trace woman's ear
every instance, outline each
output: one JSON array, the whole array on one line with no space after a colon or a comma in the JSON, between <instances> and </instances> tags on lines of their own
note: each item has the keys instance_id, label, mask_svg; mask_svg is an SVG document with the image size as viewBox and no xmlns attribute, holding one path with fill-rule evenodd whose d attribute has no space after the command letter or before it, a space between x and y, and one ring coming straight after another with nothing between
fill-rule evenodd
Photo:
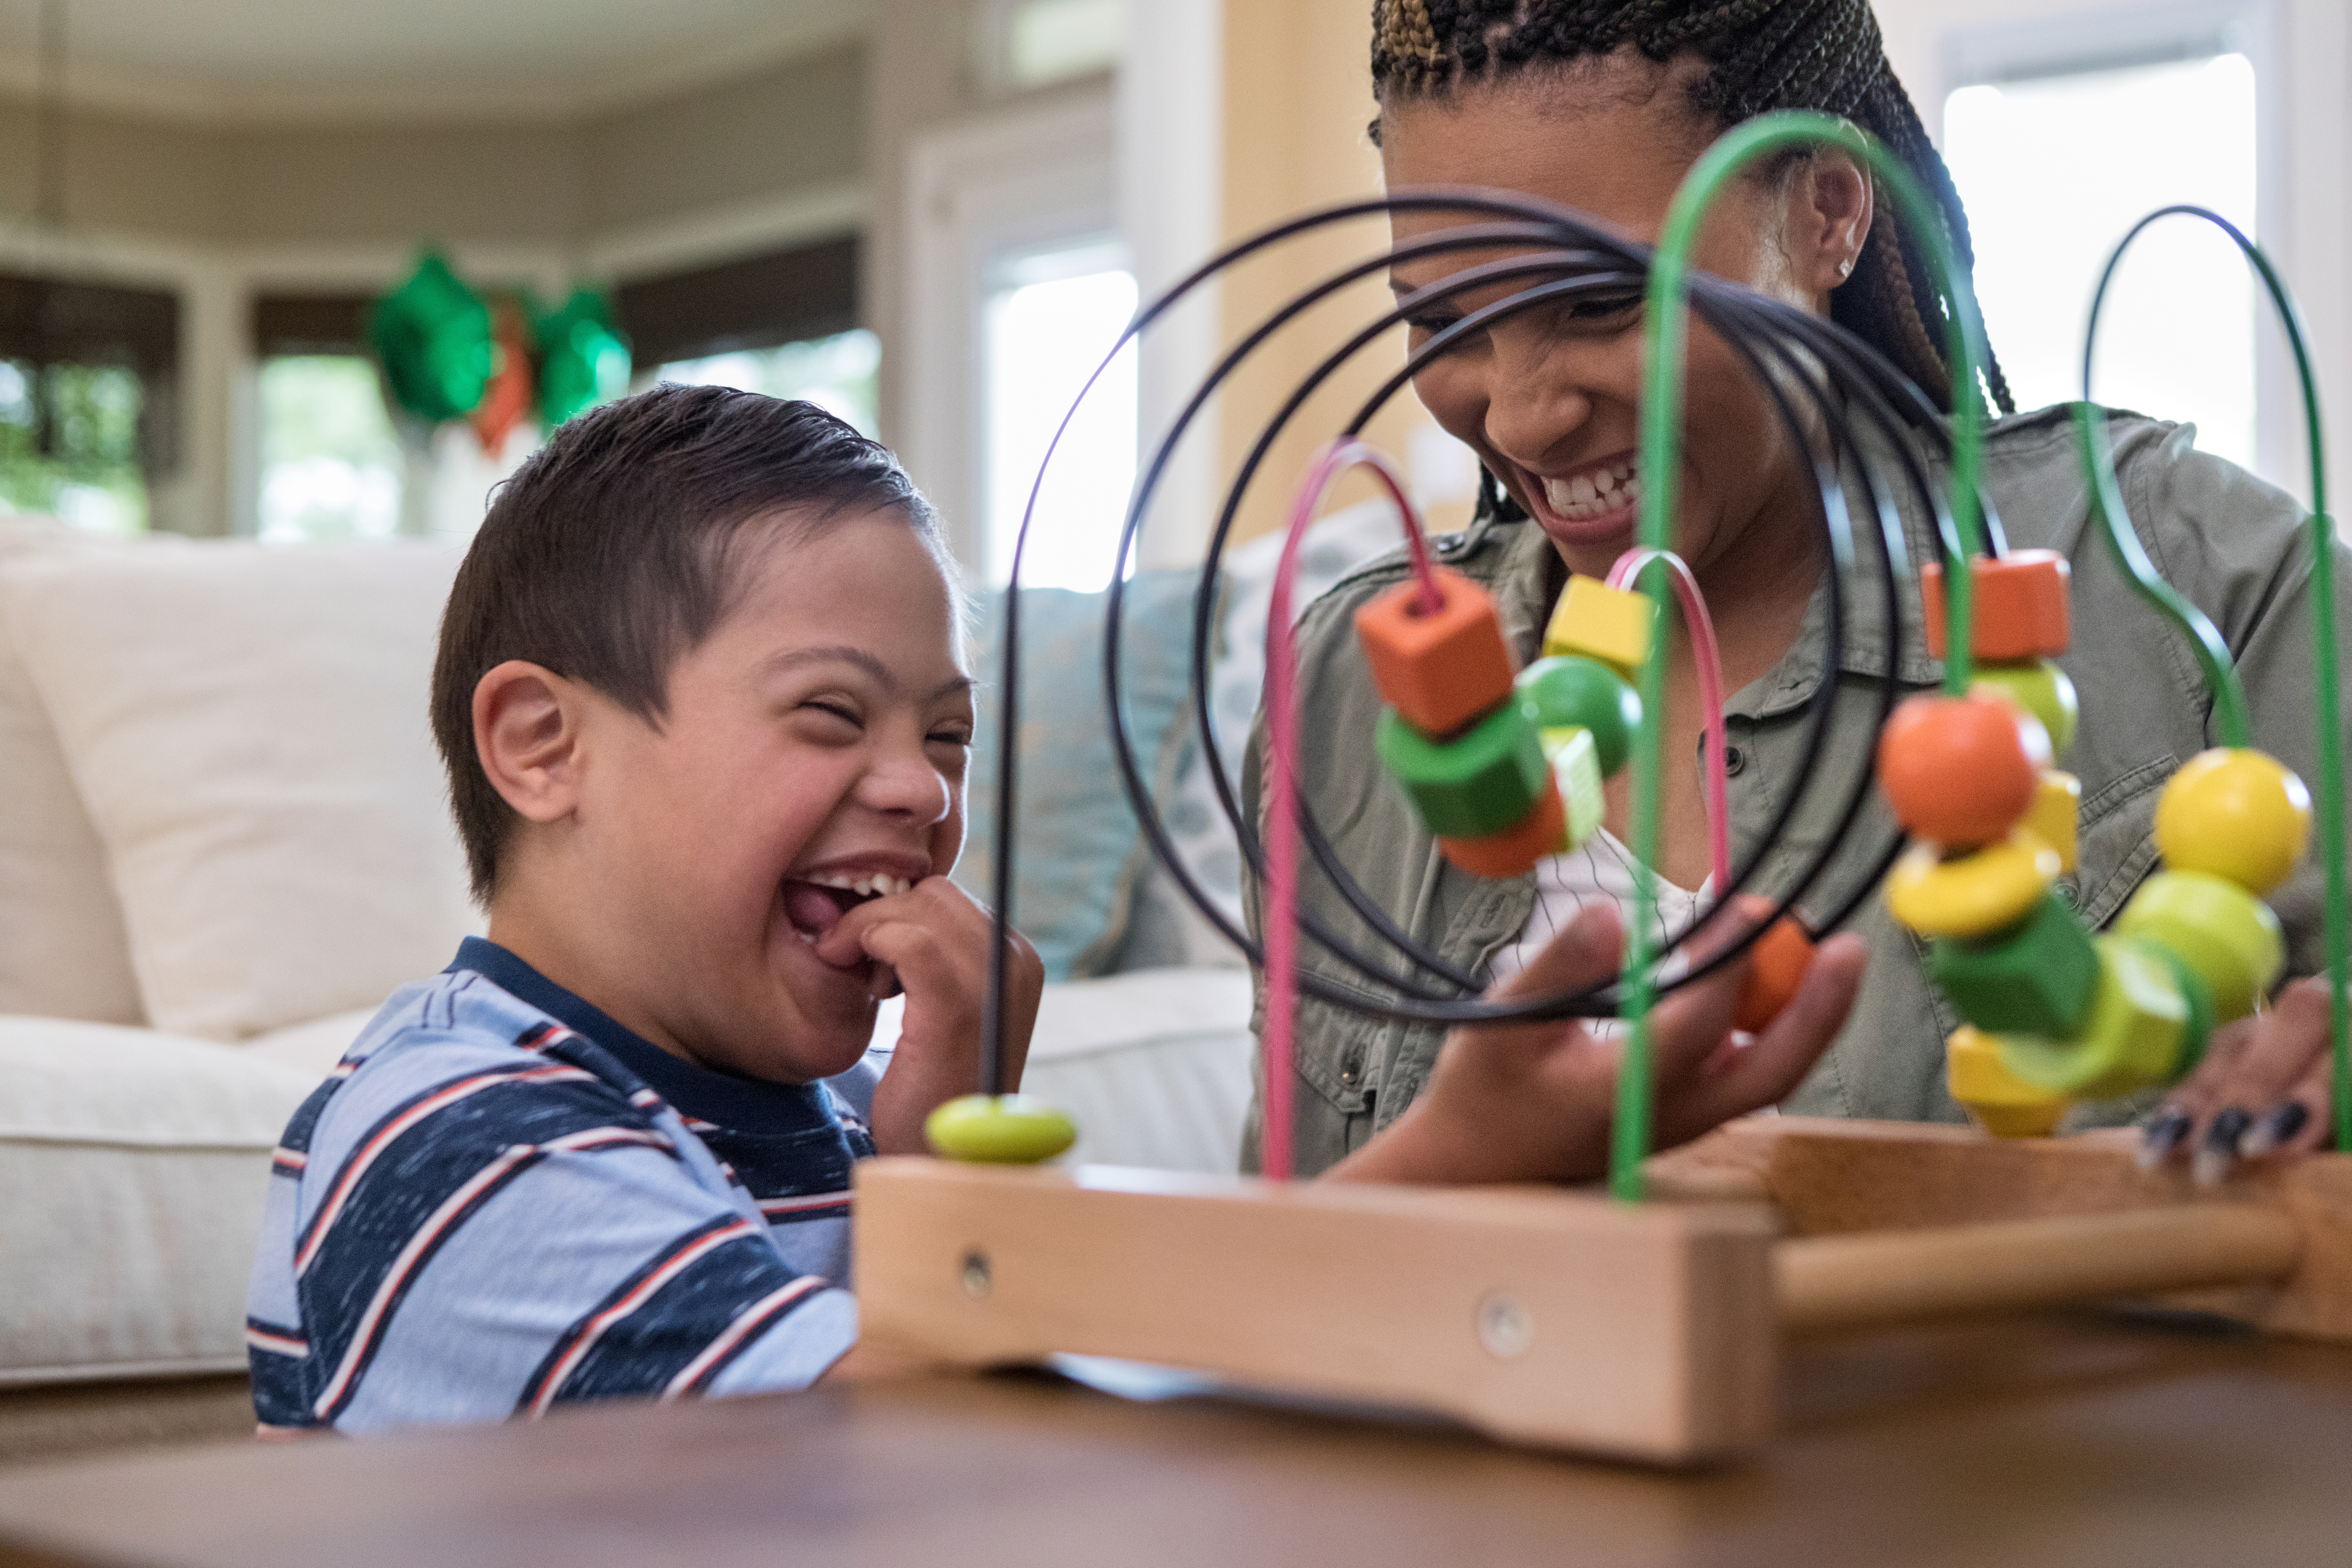
<instances>
[{"instance_id":1,"label":"woman's ear","mask_svg":"<svg viewBox=\"0 0 2352 1568\"><path fill-rule=\"evenodd\" d=\"M1830 294L1851 277L1867 243L1874 216L1874 185L1865 171L1843 151L1827 147L1800 167L1790 195L1788 212L1789 258L1794 280L1809 297L1817 313L1828 314Z\"/></svg>"},{"instance_id":2,"label":"woman's ear","mask_svg":"<svg viewBox=\"0 0 2352 1568\"><path fill-rule=\"evenodd\" d=\"M529 822L550 823L569 816L578 804L580 755L585 692L580 686L536 664L511 659L487 671L475 687L472 704L474 738L479 766L507 804Z\"/></svg>"}]
</instances>

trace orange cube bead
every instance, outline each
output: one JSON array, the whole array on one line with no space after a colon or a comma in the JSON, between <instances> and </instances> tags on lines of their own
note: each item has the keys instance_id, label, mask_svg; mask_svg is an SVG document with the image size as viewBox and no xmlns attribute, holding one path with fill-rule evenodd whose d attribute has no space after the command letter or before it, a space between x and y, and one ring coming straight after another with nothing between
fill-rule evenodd
<instances>
[{"instance_id":1,"label":"orange cube bead","mask_svg":"<svg viewBox=\"0 0 2352 1568\"><path fill-rule=\"evenodd\" d=\"M1973 655L1977 659L2011 661L2053 657L2067 650L2071 633L2069 590L2071 568L2064 558L2049 550L2016 550L2000 558L1978 558L1971 562L1974 594L1971 611ZM1933 657L1944 658L1947 632L1942 566L1931 563L1922 570L1922 586L1928 647Z\"/></svg>"},{"instance_id":2,"label":"orange cube bead","mask_svg":"<svg viewBox=\"0 0 2352 1568\"><path fill-rule=\"evenodd\" d=\"M1547 773L1545 786L1535 805L1519 824L1504 832L1475 838L1439 838L1440 850L1452 864L1476 876L1497 880L1525 876L1546 858L1563 851L1567 825L1565 807L1555 784Z\"/></svg>"},{"instance_id":3,"label":"orange cube bead","mask_svg":"<svg viewBox=\"0 0 2352 1568\"><path fill-rule=\"evenodd\" d=\"M1418 581L1409 580L1361 607L1354 619L1359 637L1380 694L1412 725L1432 738L1446 737L1511 697L1516 667L1493 602L1481 587L1458 573L1436 569L1444 601L1433 614L1422 613Z\"/></svg>"},{"instance_id":4,"label":"orange cube bead","mask_svg":"<svg viewBox=\"0 0 2352 1568\"><path fill-rule=\"evenodd\" d=\"M1754 1034L1763 1031L1793 999L1812 960L1815 945L1794 916L1783 916L1749 950L1749 971L1738 999L1733 1021L1736 1027Z\"/></svg>"}]
</instances>

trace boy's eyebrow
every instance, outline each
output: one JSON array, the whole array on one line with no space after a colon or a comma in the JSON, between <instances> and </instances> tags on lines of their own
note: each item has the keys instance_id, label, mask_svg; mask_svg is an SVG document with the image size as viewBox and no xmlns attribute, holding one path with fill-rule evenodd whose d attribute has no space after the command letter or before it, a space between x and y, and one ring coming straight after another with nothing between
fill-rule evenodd
<instances>
[{"instance_id":1,"label":"boy's eyebrow","mask_svg":"<svg viewBox=\"0 0 2352 1568\"><path fill-rule=\"evenodd\" d=\"M769 671L781 671L814 663L845 662L866 673L888 690L897 691L898 683L895 675L882 660L866 649L848 646L834 646L787 650L771 656L761 662ZM933 700L974 689L977 683L970 677L959 675L940 684L929 696Z\"/></svg>"}]
</instances>

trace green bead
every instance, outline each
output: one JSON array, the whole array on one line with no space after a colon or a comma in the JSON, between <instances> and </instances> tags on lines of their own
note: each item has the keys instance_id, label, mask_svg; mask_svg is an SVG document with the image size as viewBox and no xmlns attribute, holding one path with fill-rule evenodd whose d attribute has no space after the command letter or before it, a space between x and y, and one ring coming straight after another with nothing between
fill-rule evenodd
<instances>
[{"instance_id":1,"label":"green bead","mask_svg":"<svg viewBox=\"0 0 2352 1568\"><path fill-rule=\"evenodd\" d=\"M2154 942L2139 941L2134 943L2140 951L2168 965L2188 1007L2182 1038L2172 1073L2175 1080L2187 1076L2202 1058L2216 1023L2210 994L2200 975L2182 956Z\"/></svg>"},{"instance_id":2,"label":"green bead","mask_svg":"<svg viewBox=\"0 0 2352 1568\"><path fill-rule=\"evenodd\" d=\"M1580 656L1558 656L1533 663L1517 677L1517 689L1538 730L1581 728L1592 733L1602 776L1612 776L1624 765L1643 715L1640 697L1633 688L1606 665Z\"/></svg>"},{"instance_id":3,"label":"green bead","mask_svg":"<svg viewBox=\"0 0 2352 1568\"><path fill-rule=\"evenodd\" d=\"M1391 708L1383 710L1376 730L1376 747L1382 763L1403 787L1433 837L1477 839L1519 825L1539 796L1547 770L1536 727L1518 703L1506 701L1469 729L1450 740L1434 741L1417 731Z\"/></svg>"},{"instance_id":4,"label":"green bead","mask_svg":"<svg viewBox=\"0 0 2352 1568\"><path fill-rule=\"evenodd\" d=\"M2078 729L2079 705L2075 687L2061 668L2049 658L2022 663L1977 664L1972 674L1972 687L1981 689L1989 689L2039 719L2047 733L2054 759L2063 756L2071 746Z\"/></svg>"},{"instance_id":5,"label":"green bead","mask_svg":"<svg viewBox=\"0 0 2352 1568\"><path fill-rule=\"evenodd\" d=\"M2045 891L2023 921L1999 935L1979 940L1939 939L1932 944L1930 975L1969 1024L1987 1033L2017 1033L2057 1037L2071 1036L2087 1021L2098 984L2101 963L2091 934L2062 900Z\"/></svg>"},{"instance_id":6,"label":"green bead","mask_svg":"<svg viewBox=\"0 0 2352 1568\"><path fill-rule=\"evenodd\" d=\"M2192 1007L2171 965L2137 943L2122 938L2095 938L2102 971L2090 1017L2079 1030L2065 1037L2006 1033L1997 1036L2004 1065L2017 1077L2037 1086L2079 1099L2110 1099L2172 1082L2179 1074Z\"/></svg>"},{"instance_id":7,"label":"green bead","mask_svg":"<svg viewBox=\"0 0 2352 1568\"><path fill-rule=\"evenodd\" d=\"M2277 917L2261 899L2228 879L2200 871L2168 870L2152 877L2137 891L2115 923L2116 933L2160 947L2182 960L2196 974L2210 995L2216 1023L2226 1023L2249 1015L2275 983L2284 965L2284 936Z\"/></svg>"},{"instance_id":8,"label":"green bead","mask_svg":"<svg viewBox=\"0 0 2352 1568\"><path fill-rule=\"evenodd\" d=\"M1067 1114L1039 1099L1017 1094L1006 1096L969 1095L940 1104L924 1121L925 1138L938 1155L967 1163L1035 1164L1054 1158L1069 1149L1076 1140L1076 1127Z\"/></svg>"},{"instance_id":9,"label":"green bead","mask_svg":"<svg viewBox=\"0 0 2352 1568\"><path fill-rule=\"evenodd\" d=\"M1540 744L1549 763L1563 804L1566 827L1561 852L1572 851L1587 841L1600 826L1606 807L1603 778L1591 732L1580 727L1546 729L1539 732Z\"/></svg>"}]
</instances>

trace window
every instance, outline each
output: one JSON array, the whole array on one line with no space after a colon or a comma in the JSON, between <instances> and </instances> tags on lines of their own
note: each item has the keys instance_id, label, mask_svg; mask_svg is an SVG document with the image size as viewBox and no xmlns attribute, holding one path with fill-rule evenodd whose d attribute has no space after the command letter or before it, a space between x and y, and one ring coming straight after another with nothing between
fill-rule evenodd
<instances>
[{"instance_id":1,"label":"window","mask_svg":"<svg viewBox=\"0 0 2352 1568\"><path fill-rule=\"evenodd\" d=\"M320 354L274 357L262 363L259 377L261 457L258 495L258 536L268 542L316 542L387 539L399 531L403 458L399 441L384 408L375 366L364 356Z\"/></svg>"},{"instance_id":2,"label":"window","mask_svg":"<svg viewBox=\"0 0 2352 1568\"><path fill-rule=\"evenodd\" d=\"M2081 395L2081 353L2092 294L2112 248L2142 216L2169 203L2205 205L2253 233L2258 178L2255 71L2249 57L2211 45L2198 58L1980 82L1953 91L1945 109L1945 155L1966 204L1976 244L1978 289L1989 335L2023 409ZM2093 393L2101 403L2197 424L2199 447L2250 468L2257 456L2256 297L2250 272L2232 244L2208 225L2171 219L2137 242L2111 289L2102 321Z\"/></svg>"},{"instance_id":3,"label":"window","mask_svg":"<svg viewBox=\"0 0 2352 1568\"><path fill-rule=\"evenodd\" d=\"M640 374L637 390L663 382L692 385L726 385L778 397L807 400L829 411L870 437L877 432L878 340L869 330L855 329L818 339L762 349L742 349L660 364Z\"/></svg>"},{"instance_id":4,"label":"window","mask_svg":"<svg viewBox=\"0 0 2352 1568\"><path fill-rule=\"evenodd\" d=\"M1124 0L1013 0L1004 18L1003 73L1008 87L1036 88L1116 66L1124 44Z\"/></svg>"},{"instance_id":5,"label":"window","mask_svg":"<svg viewBox=\"0 0 2352 1568\"><path fill-rule=\"evenodd\" d=\"M1097 241L999 261L983 306L982 481L992 581L1002 582L1010 574L1013 547L1042 463L1065 415L1137 311L1138 287L1116 245ZM1119 530L1137 468L1138 378L1136 353L1130 343L1095 384L1057 447L1038 498L1022 564L1024 584L1098 591L1108 583Z\"/></svg>"},{"instance_id":6,"label":"window","mask_svg":"<svg viewBox=\"0 0 2352 1568\"><path fill-rule=\"evenodd\" d=\"M103 533L137 533L147 526L146 489L137 455L142 386L135 371L117 366L63 363L39 367L23 361L0 360L0 510L48 514L73 527Z\"/></svg>"}]
</instances>

